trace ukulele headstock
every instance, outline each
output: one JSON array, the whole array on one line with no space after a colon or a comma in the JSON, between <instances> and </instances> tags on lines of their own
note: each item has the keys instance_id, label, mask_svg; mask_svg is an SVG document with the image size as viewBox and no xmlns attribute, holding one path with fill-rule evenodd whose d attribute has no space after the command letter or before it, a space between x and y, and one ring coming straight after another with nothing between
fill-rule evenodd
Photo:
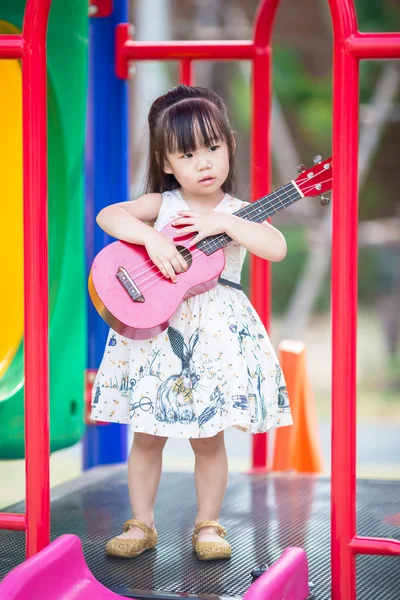
<instances>
[{"instance_id":1,"label":"ukulele headstock","mask_svg":"<svg viewBox=\"0 0 400 600\"><path fill-rule=\"evenodd\" d=\"M321 156L318 155L314 157L314 167L308 168L302 164L297 169L300 174L294 181L304 197L310 197L321 196L321 206L328 206L330 199L322 195L332 189L332 157L329 158L323 161Z\"/></svg>"}]
</instances>

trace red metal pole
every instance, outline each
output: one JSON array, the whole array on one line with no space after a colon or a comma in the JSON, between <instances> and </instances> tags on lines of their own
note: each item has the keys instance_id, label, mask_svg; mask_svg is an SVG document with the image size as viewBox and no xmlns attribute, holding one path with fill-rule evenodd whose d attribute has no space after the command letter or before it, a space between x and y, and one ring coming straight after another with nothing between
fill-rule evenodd
<instances>
[{"instance_id":1,"label":"red metal pole","mask_svg":"<svg viewBox=\"0 0 400 600\"><path fill-rule=\"evenodd\" d=\"M377 538L355 536L350 545L353 552L361 554L372 554L400 556L400 540Z\"/></svg>"},{"instance_id":2,"label":"red metal pole","mask_svg":"<svg viewBox=\"0 0 400 600\"><path fill-rule=\"evenodd\" d=\"M23 47L23 40L22 36L18 35L0 35L0 59L19 59L22 57Z\"/></svg>"},{"instance_id":3,"label":"red metal pole","mask_svg":"<svg viewBox=\"0 0 400 600\"><path fill-rule=\"evenodd\" d=\"M363 33L357 32L357 34L351 36L346 40L347 49L352 55L362 59L400 59L400 33Z\"/></svg>"},{"instance_id":4,"label":"red metal pole","mask_svg":"<svg viewBox=\"0 0 400 600\"><path fill-rule=\"evenodd\" d=\"M270 138L271 124L270 120L271 112L272 91L271 82L272 72L270 46L270 38L276 9L280 0L265 1L261 3L256 19L254 34L255 53L253 61L252 100L253 113L252 118L251 161L251 179L252 201L265 195L270 191L271 161L271 142ZM250 261L251 276L250 281L250 296L253 304L267 330L270 331L271 295L271 271L270 264L256 256L252 255ZM268 459L268 435L265 433L252 436L252 473L266 472Z\"/></svg>"},{"instance_id":5,"label":"red metal pole","mask_svg":"<svg viewBox=\"0 0 400 600\"><path fill-rule=\"evenodd\" d=\"M121 50L126 60L179 60L183 58L187 58L201 60L239 60L250 59L253 57L254 47L253 43L247 40L243 41L183 41L161 42L132 41L128 40L124 44ZM118 25L117 29L125 26L123 25Z\"/></svg>"},{"instance_id":6,"label":"red metal pole","mask_svg":"<svg viewBox=\"0 0 400 600\"><path fill-rule=\"evenodd\" d=\"M0 513L0 529L14 530L18 530L25 531L26 527L26 514L4 513Z\"/></svg>"},{"instance_id":7,"label":"red metal pole","mask_svg":"<svg viewBox=\"0 0 400 600\"><path fill-rule=\"evenodd\" d=\"M270 151L271 67L270 53L268 48L264 48L262 54L259 48L253 63L253 117L251 155L251 180L252 200L255 200L267 194L270 189L270 172L271 168ZM251 274L250 283L250 296L253 305L268 331L270 327L270 312L271 308L270 287L271 277L270 264L252 254L250 261ZM252 472L266 471L268 456L268 442L267 433L253 435L252 440Z\"/></svg>"},{"instance_id":8,"label":"red metal pole","mask_svg":"<svg viewBox=\"0 0 400 600\"><path fill-rule=\"evenodd\" d=\"M331 526L332 600L356 600L356 572L355 557L349 545L356 534L356 352L357 316L358 202L358 122L359 88L358 60L347 51L346 40L349 35L357 30L356 17L352 0L330 0L334 31L333 132L333 158L335 171L333 185L332 287L332 435Z\"/></svg>"},{"instance_id":9,"label":"red metal pole","mask_svg":"<svg viewBox=\"0 0 400 600\"><path fill-rule=\"evenodd\" d=\"M193 86L193 62L189 59L184 59L180 61L180 72L179 77L180 83L189 86Z\"/></svg>"},{"instance_id":10,"label":"red metal pole","mask_svg":"<svg viewBox=\"0 0 400 600\"><path fill-rule=\"evenodd\" d=\"M184 59L193 60L235 60L252 59L254 55L254 43L248 40L242 41L184 41L162 42L133 41L133 33L131 25L122 23L116 26L115 39L115 69L117 77L124 79L129 79L128 62L132 60L180 60Z\"/></svg>"},{"instance_id":11,"label":"red metal pole","mask_svg":"<svg viewBox=\"0 0 400 600\"><path fill-rule=\"evenodd\" d=\"M0 59L21 59L24 47L24 42L22 36L18 35L0 35ZM19 530L26 530L26 514L0 513L0 529Z\"/></svg>"},{"instance_id":12,"label":"red metal pole","mask_svg":"<svg viewBox=\"0 0 400 600\"><path fill-rule=\"evenodd\" d=\"M47 136L46 89L46 32L51 0L28 0L23 25L23 35L26 50L22 63L23 129L24 243L24 325L25 408L26 490L27 539L25 544L28 558L46 546L50 540L49 439L49 371L48 348L48 251L47 228Z\"/></svg>"}]
</instances>

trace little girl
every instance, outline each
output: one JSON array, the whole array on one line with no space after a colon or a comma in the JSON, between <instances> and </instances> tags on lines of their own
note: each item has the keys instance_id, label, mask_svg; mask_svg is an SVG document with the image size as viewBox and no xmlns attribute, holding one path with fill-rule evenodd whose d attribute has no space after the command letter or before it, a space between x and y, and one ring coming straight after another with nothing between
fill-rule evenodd
<instances>
[{"instance_id":1,"label":"little girl","mask_svg":"<svg viewBox=\"0 0 400 600\"><path fill-rule=\"evenodd\" d=\"M246 250L270 261L280 261L286 256L286 242L281 233L268 223L250 222L233 215L246 204L233 196L235 143L222 99L209 89L179 85L153 102L148 118L150 143L146 194L136 200L114 204L103 209L97 216L98 225L111 236L131 243L144 245L150 258L172 285L188 266L172 241L160 232L171 220L177 228L177 237L193 233L193 245L209 236L225 233L233 240L225 249L226 266L216 287L183 302L171 320L168 329L154 338L142 341L128 339L110 330L103 359L95 381L92 408L92 419L130 424L135 436L128 462L128 481L133 518L124 523L123 533L107 542L106 551L112 556L135 557L158 544L153 511L161 470L163 449L168 437L188 438L195 455L195 477L198 505L192 543L198 559L209 560L231 557L231 547L225 539L226 531L218 521L228 479L228 470L223 431L231 426L250 433L259 433L292 423L284 379L266 330L241 288L240 277Z\"/></svg>"}]
</instances>

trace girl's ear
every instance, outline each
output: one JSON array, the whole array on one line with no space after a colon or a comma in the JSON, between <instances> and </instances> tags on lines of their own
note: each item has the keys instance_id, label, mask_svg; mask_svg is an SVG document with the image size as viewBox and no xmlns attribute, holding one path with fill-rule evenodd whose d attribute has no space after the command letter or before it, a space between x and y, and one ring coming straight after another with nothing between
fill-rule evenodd
<instances>
[{"instance_id":1,"label":"girl's ear","mask_svg":"<svg viewBox=\"0 0 400 600\"><path fill-rule=\"evenodd\" d=\"M161 165L160 160L160 156L158 151L156 151L155 154L157 162L162 171L167 174L172 174L172 170L168 162L168 161L165 160L163 165Z\"/></svg>"},{"instance_id":2,"label":"girl's ear","mask_svg":"<svg viewBox=\"0 0 400 600\"><path fill-rule=\"evenodd\" d=\"M162 168L164 172L164 173L169 174L173 174L172 168L170 166L169 162L165 160L164 165Z\"/></svg>"}]
</instances>

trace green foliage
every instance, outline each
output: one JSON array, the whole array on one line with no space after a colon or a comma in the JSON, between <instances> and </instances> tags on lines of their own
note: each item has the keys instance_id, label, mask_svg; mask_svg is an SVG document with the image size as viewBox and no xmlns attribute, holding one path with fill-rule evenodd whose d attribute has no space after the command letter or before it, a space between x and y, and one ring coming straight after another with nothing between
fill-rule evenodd
<instances>
[{"instance_id":1,"label":"green foliage","mask_svg":"<svg viewBox=\"0 0 400 600\"><path fill-rule=\"evenodd\" d=\"M298 129L303 139L311 146L318 149L318 151L324 155L329 155L331 145L330 141L332 124L332 107L330 102L323 98L315 97L304 103L298 108L297 115L297 123Z\"/></svg>"},{"instance_id":2,"label":"green foliage","mask_svg":"<svg viewBox=\"0 0 400 600\"><path fill-rule=\"evenodd\" d=\"M287 241L288 253L287 258L281 262L272 264L272 296L273 310L275 314L282 314L287 310L289 301L299 277L302 274L307 256L307 243L304 230L295 228L281 229Z\"/></svg>"},{"instance_id":3,"label":"green foliage","mask_svg":"<svg viewBox=\"0 0 400 600\"><path fill-rule=\"evenodd\" d=\"M307 245L303 229L289 228L283 230L288 246L288 258L279 263L272 263L272 290L273 310L275 314L283 314L287 308L289 300L299 276L302 272L307 255ZM242 283L245 291L249 294L249 254L248 252L242 275Z\"/></svg>"},{"instance_id":4,"label":"green foliage","mask_svg":"<svg viewBox=\"0 0 400 600\"><path fill-rule=\"evenodd\" d=\"M318 90L314 90L314 83L310 75L307 74L303 63L295 50L287 47L283 47L275 46L273 52L273 80L274 90L285 108L293 108L309 100L315 93L320 96L326 94L327 99L329 96L328 90L322 86L318 86Z\"/></svg>"},{"instance_id":5,"label":"green foliage","mask_svg":"<svg viewBox=\"0 0 400 600\"><path fill-rule=\"evenodd\" d=\"M396 31L399 29L400 21L400 6L397 0L387 0L383 2L382 0L355 0L356 11L360 30L365 32L388 31Z\"/></svg>"},{"instance_id":6,"label":"green foliage","mask_svg":"<svg viewBox=\"0 0 400 600\"><path fill-rule=\"evenodd\" d=\"M249 132L250 128L251 102L251 95L250 88L245 78L239 69L235 69L232 74L231 83L231 93L230 104L232 108L233 122L235 129L241 132Z\"/></svg>"}]
</instances>

